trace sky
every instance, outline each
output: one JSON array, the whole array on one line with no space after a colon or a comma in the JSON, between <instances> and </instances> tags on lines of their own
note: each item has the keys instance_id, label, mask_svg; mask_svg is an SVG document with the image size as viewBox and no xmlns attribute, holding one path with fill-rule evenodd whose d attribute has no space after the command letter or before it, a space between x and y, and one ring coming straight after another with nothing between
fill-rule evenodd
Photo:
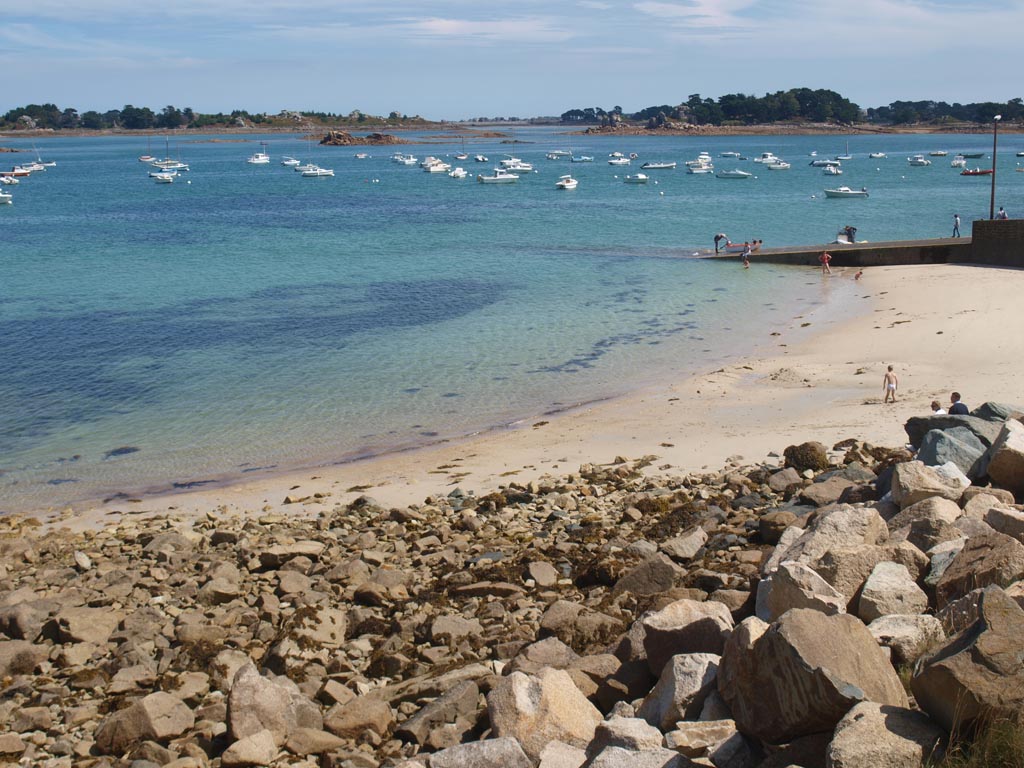
<instances>
[{"instance_id":1,"label":"sky","mask_svg":"<svg viewBox=\"0 0 1024 768\"><path fill-rule=\"evenodd\" d=\"M621 106L628 114L653 105L681 103L694 93L715 99L731 92L758 96L799 87L832 89L864 108L887 105L895 100L965 102L1006 101L1024 94L1018 80L1024 58L1019 40L1024 24L1024 0L437 0L87 0L5 0L0 7L0 112L31 103L104 111L130 104L159 111L168 104L201 112L308 110L346 114L353 110L384 116L393 111L437 120L481 117L557 115L574 108Z\"/></svg>"}]
</instances>

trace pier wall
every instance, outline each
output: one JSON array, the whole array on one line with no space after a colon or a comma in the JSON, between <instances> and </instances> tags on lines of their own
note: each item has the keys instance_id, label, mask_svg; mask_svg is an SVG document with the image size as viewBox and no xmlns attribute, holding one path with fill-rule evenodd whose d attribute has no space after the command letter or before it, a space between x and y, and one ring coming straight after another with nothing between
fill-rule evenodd
<instances>
[{"instance_id":1,"label":"pier wall","mask_svg":"<svg viewBox=\"0 0 1024 768\"><path fill-rule=\"evenodd\" d=\"M953 263L1024 268L1024 219L1001 220L978 220L973 222L971 237L880 242L874 243L769 249L755 253L752 259L754 263L787 264L797 266L818 266L821 252L827 249L831 255L833 267L859 267ZM738 261L742 256L730 253L712 257Z\"/></svg>"}]
</instances>

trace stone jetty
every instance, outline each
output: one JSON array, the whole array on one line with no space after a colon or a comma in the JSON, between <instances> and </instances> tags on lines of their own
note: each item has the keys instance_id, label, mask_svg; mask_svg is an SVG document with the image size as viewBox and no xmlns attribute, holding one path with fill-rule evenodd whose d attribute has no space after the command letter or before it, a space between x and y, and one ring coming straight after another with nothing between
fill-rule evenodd
<instances>
[{"instance_id":1,"label":"stone jetty","mask_svg":"<svg viewBox=\"0 0 1024 768\"><path fill-rule=\"evenodd\" d=\"M995 719L1019 720L1024 710L1024 408L988 402L970 415L910 419L907 446L883 448L851 438L830 447L811 441L755 464L736 457L719 472L679 475L644 458L581 466L577 472L479 495L459 489L406 508L384 508L367 496L329 510L302 501L245 516L213 510L199 520L174 513L122 515L105 528L78 534L17 516L0 521L0 764L53 768L293 766L328 768L663 768L699 765L720 768L865 768L918 766L940 758L951 737Z\"/></svg>"}]
</instances>

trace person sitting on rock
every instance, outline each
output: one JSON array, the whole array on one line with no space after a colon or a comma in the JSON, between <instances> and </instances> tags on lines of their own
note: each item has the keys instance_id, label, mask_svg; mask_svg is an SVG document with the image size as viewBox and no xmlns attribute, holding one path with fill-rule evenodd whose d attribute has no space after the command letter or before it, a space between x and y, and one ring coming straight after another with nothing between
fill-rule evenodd
<instances>
[{"instance_id":1,"label":"person sitting on rock","mask_svg":"<svg viewBox=\"0 0 1024 768\"><path fill-rule=\"evenodd\" d=\"M962 402L960 393L953 391L950 398L952 404L947 412L951 415L969 415L969 410L966 405Z\"/></svg>"}]
</instances>

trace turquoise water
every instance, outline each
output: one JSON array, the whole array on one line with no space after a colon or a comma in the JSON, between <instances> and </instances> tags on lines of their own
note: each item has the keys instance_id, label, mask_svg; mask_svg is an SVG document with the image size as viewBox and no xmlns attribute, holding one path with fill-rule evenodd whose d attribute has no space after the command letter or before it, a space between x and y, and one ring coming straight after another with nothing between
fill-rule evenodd
<instances>
[{"instance_id":1,"label":"turquoise water","mask_svg":"<svg viewBox=\"0 0 1024 768\"><path fill-rule=\"evenodd\" d=\"M172 141L169 149L193 167L174 184L156 185L136 158L147 150L145 138L117 137L36 141L40 156L59 164L12 187L14 205L0 207L3 240L0 312L0 511L39 508L127 493L133 495L366 456L479 431L683 376L752 350L795 317L828 306L830 312L855 293L850 280L825 281L801 271L756 264L750 271L691 258L719 230L738 240L761 237L767 246L824 243L849 222L868 240L945 236L955 211L968 223L987 214L989 179L961 178L948 165L955 150L990 150L990 136L855 136L843 177L826 177L807 165L810 150L827 157L845 151L845 139L814 137L620 138L566 136L550 129L519 129L516 153L539 169L515 185L483 185L389 162L390 148L369 148L371 159L354 160L356 149L312 147L298 137L267 136L243 142ZM755 170L758 179L738 181L653 170L647 186L621 183L643 160L682 160L710 151L719 167ZM1013 215L1024 208L1014 152L1015 135L1000 146L999 204ZM791 171L771 172L751 162L718 159L726 149L753 157L770 150L793 163ZM287 154L335 168L335 178L309 179L277 164ZM869 199L825 200L820 190L839 183L871 189ZM593 165L545 160L547 150L568 147L596 157ZM942 148L951 152L927 168L907 167L907 155ZM455 142L406 147L417 156L453 154ZM641 158L629 169L606 165L610 151L637 152ZM487 139L465 147L497 160L508 147ZM270 167L245 164L263 138L273 159ZM570 170L581 182L574 192L555 191L554 180ZM490 169L471 160L460 163L473 174ZM4 146L31 148L30 142L4 138ZM886 160L867 160L870 151L886 151Z\"/></svg>"}]
</instances>

